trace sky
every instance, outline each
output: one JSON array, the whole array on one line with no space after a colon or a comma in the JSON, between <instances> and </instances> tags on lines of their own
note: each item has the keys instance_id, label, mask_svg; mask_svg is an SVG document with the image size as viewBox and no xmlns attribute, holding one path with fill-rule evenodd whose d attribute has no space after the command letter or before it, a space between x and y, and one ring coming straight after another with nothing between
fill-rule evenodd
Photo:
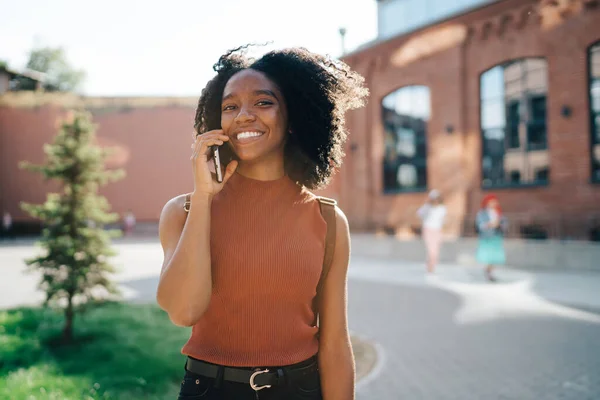
<instances>
[{"instance_id":1,"label":"sky","mask_svg":"<svg viewBox=\"0 0 600 400\"><path fill-rule=\"evenodd\" d=\"M346 28L346 51L376 38L377 24L376 0L168 0L104 0L100 2L85 0L0 0L0 60L6 60L10 68L21 69L26 63L29 51L35 46L64 47L70 64L88 74L80 92L89 96L197 96L205 84L213 75L212 66L225 51L243 44L272 42L266 49L294 46L303 46L312 51L337 57L341 54L340 26Z\"/></svg>"}]
</instances>

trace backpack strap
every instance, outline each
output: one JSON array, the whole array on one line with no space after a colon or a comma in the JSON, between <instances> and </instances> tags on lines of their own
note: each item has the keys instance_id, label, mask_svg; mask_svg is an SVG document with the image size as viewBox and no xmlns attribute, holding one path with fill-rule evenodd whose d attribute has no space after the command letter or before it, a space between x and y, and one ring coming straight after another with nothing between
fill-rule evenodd
<instances>
[{"instance_id":1,"label":"backpack strap","mask_svg":"<svg viewBox=\"0 0 600 400\"><path fill-rule=\"evenodd\" d=\"M191 193L187 193L189 194L186 194L184 205L183 207L185 212L188 213L189 213L190 208L191 204Z\"/></svg>"},{"instance_id":2,"label":"backpack strap","mask_svg":"<svg viewBox=\"0 0 600 400\"><path fill-rule=\"evenodd\" d=\"M325 240L325 253L323 265L322 278L326 277L329 271L333 258L335 248L336 228L336 210L335 210L337 202L332 199L324 197L318 197L321 213L327 225L327 230Z\"/></svg>"},{"instance_id":3,"label":"backpack strap","mask_svg":"<svg viewBox=\"0 0 600 400\"><path fill-rule=\"evenodd\" d=\"M329 198L318 196L317 199L319 202L321 213L327 225L327 229L325 239L325 251L321 275L317 288L316 296L314 301L315 319L313 325L318 326L318 309L322 293L324 283L332 264L335 249L336 235L336 201Z\"/></svg>"}]
</instances>

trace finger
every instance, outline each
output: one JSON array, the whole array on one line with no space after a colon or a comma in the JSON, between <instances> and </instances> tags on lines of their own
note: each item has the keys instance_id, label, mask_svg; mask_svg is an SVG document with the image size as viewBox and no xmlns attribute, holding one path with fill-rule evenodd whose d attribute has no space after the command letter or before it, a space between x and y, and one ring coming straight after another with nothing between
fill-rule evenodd
<instances>
[{"instance_id":1,"label":"finger","mask_svg":"<svg viewBox=\"0 0 600 400\"><path fill-rule=\"evenodd\" d=\"M217 146L223 145L225 143L219 139L204 139L196 143L192 156L192 158L196 158L202 155L207 155L211 152L209 148L216 145Z\"/></svg>"},{"instance_id":2,"label":"finger","mask_svg":"<svg viewBox=\"0 0 600 400\"><path fill-rule=\"evenodd\" d=\"M203 137L207 137L222 136L227 137L229 136L225 135L223 130L221 129L215 129L206 132L200 133L197 135Z\"/></svg>"},{"instance_id":3,"label":"finger","mask_svg":"<svg viewBox=\"0 0 600 400\"><path fill-rule=\"evenodd\" d=\"M208 132L200 134L195 134L194 132L194 140L190 147L193 149L195 145L196 144L201 140L213 139L214 138L224 141L229 141L229 136L225 135L222 130L213 130Z\"/></svg>"},{"instance_id":4,"label":"finger","mask_svg":"<svg viewBox=\"0 0 600 400\"><path fill-rule=\"evenodd\" d=\"M198 149L198 155L209 155L210 153L210 147L215 146L219 146L223 145L224 142L218 139L211 139L207 140L202 141L200 146Z\"/></svg>"},{"instance_id":5,"label":"finger","mask_svg":"<svg viewBox=\"0 0 600 400\"><path fill-rule=\"evenodd\" d=\"M202 142L200 138L198 137L197 137L195 142L193 145L192 155L191 155L190 159L194 159L198 156L198 152L200 148Z\"/></svg>"},{"instance_id":6,"label":"finger","mask_svg":"<svg viewBox=\"0 0 600 400\"><path fill-rule=\"evenodd\" d=\"M222 129L215 129L203 133L199 133L199 135L205 136L205 135L222 134L224 133Z\"/></svg>"},{"instance_id":7,"label":"finger","mask_svg":"<svg viewBox=\"0 0 600 400\"><path fill-rule=\"evenodd\" d=\"M208 134L199 135L200 140L219 139L217 140L227 141L230 139L229 136L223 134L219 134L207 133Z\"/></svg>"},{"instance_id":8,"label":"finger","mask_svg":"<svg viewBox=\"0 0 600 400\"><path fill-rule=\"evenodd\" d=\"M197 147L200 141L201 140L200 135L196 135L198 136L195 136L194 140L191 145L191 148L194 149Z\"/></svg>"},{"instance_id":9,"label":"finger","mask_svg":"<svg viewBox=\"0 0 600 400\"><path fill-rule=\"evenodd\" d=\"M213 177L217 175L216 174L214 162L211 160L207 158L206 163L209 170L213 176ZM216 181L216 178L215 179Z\"/></svg>"},{"instance_id":10,"label":"finger","mask_svg":"<svg viewBox=\"0 0 600 400\"><path fill-rule=\"evenodd\" d=\"M223 180L223 184L225 184L228 180L234 173L238 165L238 161L234 160L232 160L227 166Z\"/></svg>"}]
</instances>

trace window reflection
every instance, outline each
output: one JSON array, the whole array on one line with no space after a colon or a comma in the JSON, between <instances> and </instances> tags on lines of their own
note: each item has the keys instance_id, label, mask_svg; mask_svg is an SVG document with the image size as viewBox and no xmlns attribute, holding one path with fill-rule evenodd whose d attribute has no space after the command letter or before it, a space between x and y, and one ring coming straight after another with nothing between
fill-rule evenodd
<instances>
[{"instance_id":1,"label":"window reflection","mask_svg":"<svg viewBox=\"0 0 600 400\"><path fill-rule=\"evenodd\" d=\"M589 51L590 73L590 104L591 126L591 177L593 181L600 182L600 43L591 47Z\"/></svg>"},{"instance_id":2,"label":"window reflection","mask_svg":"<svg viewBox=\"0 0 600 400\"><path fill-rule=\"evenodd\" d=\"M549 158L547 150L546 108L547 88L547 63L545 59L537 58L527 58L496 66L483 73L480 82L482 146L482 168L483 186L495 186L537 183L547 183L549 179Z\"/></svg>"},{"instance_id":3,"label":"window reflection","mask_svg":"<svg viewBox=\"0 0 600 400\"><path fill-rule=\"evenodd\" d=\"M460 13L470 8L492 2L494 0L387 0L385 1L378 1L378 32L380 38L392 37L401 33L404 33Z\"/></svg>"},{"instance_id":4,"label":"window reflection","mask_svg":"<svg viewBox=\"0 0 600 400\"><path fill-rule=\"evenodd\" d=\"M382 102L384 128L385 134L385 150L383 167L384 171L384 191L391 192L409 191L426 189L426 140L427 126L430 116L430 96L429 89L424 86L409 86L397 90L384 98Z\"/></svg>"}]
</instances>

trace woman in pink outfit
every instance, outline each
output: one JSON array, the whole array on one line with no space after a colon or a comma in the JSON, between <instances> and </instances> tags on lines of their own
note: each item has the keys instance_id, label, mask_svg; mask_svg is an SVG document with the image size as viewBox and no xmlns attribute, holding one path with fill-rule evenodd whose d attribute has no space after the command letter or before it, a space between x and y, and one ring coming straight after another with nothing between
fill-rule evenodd
<instances>
[{"instance_id":1,"label":"woman in pink outfit","mask_svg":"<svg viewBox=\"0 0 600 400\"><path fill-rule=\"evenodd\" d=\"M434 274L439 258L440 249L442 242L442 230L447 211L443 204L443 200L440 191L433 189L428 196L428 200L424 205L420 207L417 213L423 222L422 225L422 234L427 251L427 271Z\"/></svg>"}]
</instances>

